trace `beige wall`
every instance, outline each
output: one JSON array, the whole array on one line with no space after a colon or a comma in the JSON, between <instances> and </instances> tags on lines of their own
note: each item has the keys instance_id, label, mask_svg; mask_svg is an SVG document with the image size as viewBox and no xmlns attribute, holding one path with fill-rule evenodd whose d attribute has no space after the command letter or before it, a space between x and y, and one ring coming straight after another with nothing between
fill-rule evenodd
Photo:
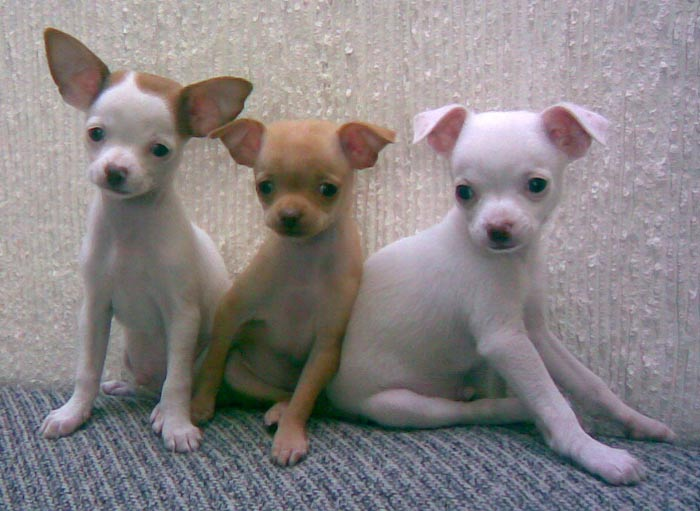
<instances>
[{"instance_id":1,"label":"beige wall","mask_svg":"<svg viewBox=\"0 0 700 511\"><path fill-rule=\"evenodd\" d=\"M357 208L367 252L436 222L451 204L446 168L424 145L410 146L410 122L415 112L457 101L477 110L521 108L540 109L563 98L603 113L612 122L608 147L594 146L589 156L569 169L564 202L548 236L552 325L569 347L632 405L671 424L688 438L700 439L700 247L698 213L700 206L700 18L698 1L642 0L631 2L517 0L497 2L347 1L55 2L0 1L0 333L0 380L67 385L73 374L76 316L81 290L75 262L91 188L84 177L85 155L81 140L82 116L62 102L48 74L42 43L42 28L53 25L82 39L114 69L124 67L164 74L185 83L223 74L243 75L256 85L244 114L267 122L286 117L323 117L339 121L357 118L397 129L400 140L384 152L376 168L360 173ZM241 271L264 233L247 168L236 168L224 149L212 141L191 141L178 184L190 215L217 240L231 272ZM112 377L120 372L118 331L110 351L107 371Z\"/></svg>"}]
</instances>

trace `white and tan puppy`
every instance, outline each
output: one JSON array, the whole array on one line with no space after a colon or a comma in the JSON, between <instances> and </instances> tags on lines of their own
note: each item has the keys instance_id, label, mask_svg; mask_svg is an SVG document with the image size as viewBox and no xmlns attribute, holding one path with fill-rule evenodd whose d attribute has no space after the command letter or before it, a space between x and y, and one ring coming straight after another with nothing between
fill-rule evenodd
<instances>
[{"instance_id":1,"label":"white and tan puppy","mask_svg":"<svg viewBox=\"0 0 700 511\"><path fill-rule=\"evenodd\" d=\"M80 255L85 294L79 321L80 340L74 392L66 404L48 414L40 430L47 439L70 434L88 419L100 385L112 317L124 325L126 334L125 363L137 383L162 394L151 418L154 431L161 434L168 450L187 451L197 449L202 433L191 423L189 410L193 364L209 340L216 305L230 283L225 266L209 236L189 222L174 189L174 175L189 137L201 137L238 116L252 87L246 80L230 77L216 78L184 87L163 77L127 71L110 72L105 64L78 40L56 29L45 30L46 52L51 73L65 102L87 113L85 137L89 154L88 177L98 190L88 212L87 229ZM101 388L108 394L125 394L134 391L134 385L117 381L104 383Z\"/></svg>"},{"instance_id":2,"label":"white and tan puppy","mask_svg":"<svg viewBox=\"0 0 700 511\"><path fill-rule=\"evenodd\" d=\"M272 405L264 418L268 425L277 424L272 450L272 460L281 465L293 465L306 455L308 448L306 424L318 395L337 369L341 342L360 281L363 260L358 231L352 214L354 171L374 165L380 150L395 138L392 131L365 123L351 122L341 126L322 120L283 121L265 125L251 119L239 119L212 134L222 140L238 163L253 167L258 195L270 231L266 240L248 267L234 282L217 311L212 344L198 375L192 410L194 421L208 420L213 414L217 392L221 403ZM224 392L218 392L224 380Z\"/></svg>"},{"instance_id":3,"label":"white and tan puppy","mask_svg":"<svg viewBox=\"0 0 700 511\"><path fill-rule=\"evenodd\" d=\"M452 105L419 114L414 121L414 143L426 138L433 149L450 159L456 203L442 222L421 233L389 245L369 258L343 346L339 371L327 390L333 405L347 414L395 427L427 428L461 424L485 424L534 421L552 449L613 485L639 482L644 473L641 463L625 451L603 445L586 434L556 384L594 410L623 425L631 437L671 441L675 435L668 427L629 408L599 379L573 357L549 331L545 317L545 271L539 249L542 228L559 201L565 166L586 153L593 139L604 142L608 122L600 116L573 104L561 103L539 113L523 112L468 113L464 106Z\"/></svg>"}]
</instances>

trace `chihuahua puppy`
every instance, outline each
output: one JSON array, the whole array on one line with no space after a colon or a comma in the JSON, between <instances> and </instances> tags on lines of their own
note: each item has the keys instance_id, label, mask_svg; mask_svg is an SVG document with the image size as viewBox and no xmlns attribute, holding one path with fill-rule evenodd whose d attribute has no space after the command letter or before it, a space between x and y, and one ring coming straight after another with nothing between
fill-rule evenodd
<instances>
[{"instance_id":1,"label":"chihuahua puppy","mask_svg":"<svg viewBox=\"0 0 700 511\"><path fill-rule=\"evenodd\" d=\"M167 449L182 452L197 449L202 433L190 422L190 404L193 363L209 341L216 305L230 283L223 261L210 237L189 222L174 189L175 173L188 138L201 137L238 116L252 87L246 80L230 77L216 78L184 87L166 78L128 71L110 72L105 64L81 42L51 27L45 31L46 52L51 74L65 102L87 113L86 138L89 154L88 177L98 190L89 210L86 233L79 258L86 291L80 317L80 343L74 392L66 404L48 414L40 430L45 438L56 438L70 434L89 418L94 400L98 393L113 315L126 327L125 366L134 374L135 383L162 394L151 418L154 431L162 436ZM105 382L102 391L115 395L130 393L135 387L124 382Z\"/></svg>"},{"instance_id":2,"label":"chihuahua puppy","mask_svg":"<svg viewBox=\"0 0 700 511\"><path fill-rule=\"evenodd\" d=\"M521 112L468 113L464 107L452 104L414 117L415 143L425 138L434 150L450 159L456 203L444 220L426 231L391 244L369 258L343 346L339 371L326 392L333 405L345 414L393 427L428 428L462 424L483 424L534 421L552 449L613 485L638 482L644 475L642 464L624 450L607 447L586 434L555 382L592 409L623 425L632 437L671 441L675 436L668 427L631 409L610 391L604 383L573 357L546 326L545 273L539 247L542 228L559 202L565 166L586 153L593 139L604 142L608 122L603 117L573 104L559 103L539 113ZM508 397L504 384L515 397Z\"/></svg>"},{"instance_id":3,"label":"chihuahua puppy","mask_svg":"<svg viewBox=\"0 0 700 511\"><path fill-rule=\"evenodd\" d=\"M214 132L211 136L221 138L236 162L253 168L258 196L270 234L246 270L236 279L217 310L212 343L197 377L192 407L194 422L206 421L213 415L217 392L224 378L229 392L219 392L219 403L273 404L264 417L267 425L278 425L272 448L272 460L283 466L296 464L309 451L305 427L318 395L337 369L341 342L360 281L363 259L357 227L352 217L354 170L373 166L381 149L395 139L392 131L365 123L351 122L340 126L321 120L283 121L266 126L254 120L240 119Z\"/></svg>"}]
</instances>

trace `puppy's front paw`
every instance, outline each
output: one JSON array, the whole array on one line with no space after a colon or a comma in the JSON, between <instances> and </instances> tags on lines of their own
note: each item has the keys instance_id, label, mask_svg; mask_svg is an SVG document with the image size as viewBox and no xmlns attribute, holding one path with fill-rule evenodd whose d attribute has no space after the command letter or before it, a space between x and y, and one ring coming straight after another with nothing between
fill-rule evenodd
<instances>
[{"instance_id":1,"label":"puppy's front paw","mask_svg":"<svg viewBox=\"0 0 700 511\"><path fill-rule=\"evenodd\" d=\"M75 404L70 401L61 407L50 412L44 420L40 429L40 432L44 438L53 439L69 435L77 429L90 417L91 411L91 407L87 407Z\"/></svg>"},{"instance_id":2,"label":"puppy's front paw","mask_svg":"<svg viewBox=\"0 0 700 511\"><path fill-rule=\"evenodd\" d=\"M176 452L191 452L197 450L201 444L202 436L201 430L185 419L177 417L170 417L164 414L159 403L154 409L151 415L151 421L154 432L161 435L166 449Z\"/></svg>"},{"instance_id":3,"label":"puppy's front paw","mask_svg":"<svg viewBox=\"0 0 700 511\"><path fill-rule=\"evenodd\" d=\"M292 466L296 464L304 458L308 452L309 446L308 440L303 426L293 426L280 423L277 431L274 437L271 455L274 462L281 466Z\"/></svg>"},{"instance_id":4,"label":"puppy's front paw","mask_svg":"<svg viewBox=\"0 0 700 511\"><path fill-rule=\"evenodd\" d=\"M199 448L202 440L202 434L200 429L190 423L183 422L178 424L170 424L166 422L163 427L162 435L165 446L168 450L182 453L195 451Z\"/></svg>"},{"instance_id":5,"label":"puppy's front paw","mask_svg":"<svg viewBox=\"0 0 700 511\"><path fill-rule=\"evenodd\" d=\"M612 448L593 440L586 449L582 450L579 462L590 472L600 477L610 484L617 485L627 485L636 484L646 477L646 473L643 463L623 449Z\"/></svg>"},{"instance_id":6,"label":"puppy's front paw","mask_svg":"<svg viewBox=\"0 0 700 511\"><path fill-rule=\"evenodd\" d=\"M599 475L608 482L615 485L628 485L637 483L646 477L646 472L643 463L623 449L610 449L610 453L599 461Z\"/></svg>"}]
</instances>

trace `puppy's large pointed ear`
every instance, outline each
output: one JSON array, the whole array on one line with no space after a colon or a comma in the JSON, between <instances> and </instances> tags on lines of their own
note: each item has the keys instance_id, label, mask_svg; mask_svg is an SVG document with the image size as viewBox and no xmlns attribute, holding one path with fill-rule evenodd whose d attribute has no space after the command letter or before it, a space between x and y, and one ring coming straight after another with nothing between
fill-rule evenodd
<instances>
[{"instance_id":1,"label":"puppy's large pointed ear","mask_svg":"<svg viewBox=\"0 0 700 511\"><path fill-rule=\"evenodd\" d=\"M235 119L243 109L245 101L253 88L251 83L241 78L231 77L217 77L186 86L180 93L178 109L178 128L182 134L195 137L204 137L211 132Z\"/></svg>"},{"instance_id":2,"label":"puppy's large pointed ear","mask_svg":"<svg viewBox=\"0 0 700 511\"><path fill-rule=\"evenodd\" d=\"M395 142L395 132L386 128L367 123L354 121L342 125L337 131L341 147L352 168L355 169L361 169L373 166L376 162L379 153L387 144Z\"/></svg>"},{"instance_id":3,"label":"puppy's large pointed ear","mask_svg":"<svg viewBox=\"0 0 700 511\"><path fill-rule=\"evenodd\" d=\"M594 139L605 145L609 121L598 114L574 104L564 102L552 106L543 111L541 115L545 131L549 140L572 160L584 156Z\"/></svg>"},{"instance_id":4,"label":"puppy's large pointed ear","mask_svg":"<svg viewBox=\"0 0 700 511\"><path fill-rule=\"evenodd\" d=\"M86 111L101 92L110 73L108 67L91 51L83 44L72 36L53 28L47 28L44 32L45 49L51 76L58 87L59 91L65 102L81 110Z\"/></svg>"},{"instance_id":5,"label":"puppy's large pointed ear","mask_svg":"<svg viewBox=\"0 0 700 511\"><path fill-rule=\"evenodd\" d=\"M227 148L235 161L242 165L253 167L259 155L265 132L265 127L261 122L251 119L238 119L220 128L215 130L209 134L209 138L219 138Z\"/></svg>"},{"instance_id":6,"label":"puppy's large pointed ear","mask_svg":"<svg viewBox=\"0 0 700 511\"><path fill-rule=\"evenodd\" d=\"M415 116L413 122L414 137L413 142L414 144L427 137L429 145L438 153L447 156L451 154L458 139L467 115L467 110L463 106L456 104L451 104L440 108L423 112Z\"/></svg>"}]
</instances>

